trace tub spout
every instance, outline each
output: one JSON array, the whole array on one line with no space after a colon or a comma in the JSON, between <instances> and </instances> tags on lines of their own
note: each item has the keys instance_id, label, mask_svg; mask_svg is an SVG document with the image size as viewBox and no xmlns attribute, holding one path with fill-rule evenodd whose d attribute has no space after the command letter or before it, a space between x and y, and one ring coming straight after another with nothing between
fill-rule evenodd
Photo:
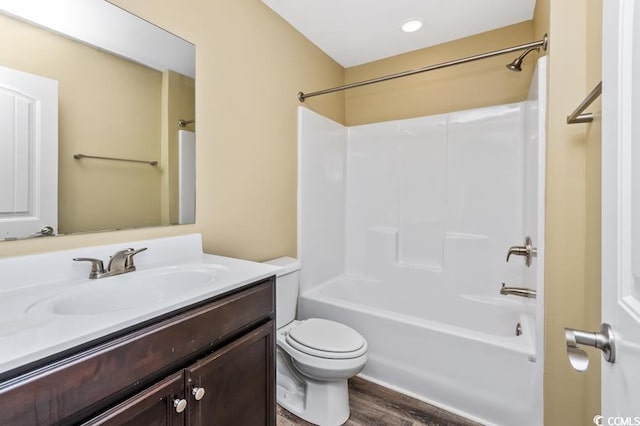
<instances>
[{"instance_id":1,"label":"tub spout","mask_svg":"<svg viewBox=\"0 0 640 426\"><path fill-rule=\"evenodd\" d=\"M507 287L505 283L502 283L502 286L500 290L500 295L512 295L529 298L536 298L536 290L520 287Z\"/></svg>"}]
</instances>

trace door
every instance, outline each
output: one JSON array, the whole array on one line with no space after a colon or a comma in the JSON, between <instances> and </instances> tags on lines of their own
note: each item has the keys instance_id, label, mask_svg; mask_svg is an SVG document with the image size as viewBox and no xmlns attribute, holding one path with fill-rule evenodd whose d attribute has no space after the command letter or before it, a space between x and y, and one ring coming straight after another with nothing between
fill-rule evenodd
<instances>
[{"instance_id":1,"label":"door","mask_svg":"<svg viewBox=\"0 0 640 426\"><path fill-rule=\"evenodd\" d=\"M95 426L99 425L122 426L180 426L184 425L184 412L188 404L183 397L184 387L184 380L182 371L163 380L122 403L83 424L83 426Z\"/></svg>"},{"instance_id":2,"label":"door","mask_svg":"<svg viewBox=\"0 0 640 426\"><path fill-rule=\"evenodd\" d=\"M57 233L57 215L58 113L58 85L57 81L0 66L0 240L7 239L23 238L39 232L47 226L52 227L51 233Z\"/></svg>"},{"instance_id":3,"label":"door","mask_svg":"<svg viewBox=\"0 0 640 426\"><path fill-rule=\"evenodd\" d=\"M636 0L605 0L603 4L603 60L602 143L602 320L612 326L616 340L616 363L602 362L602 413L605 418L616 417L631 418L632 422L623 424L640 424L640 3Z\"/></svg>"},{"instance_id":4,"label":"door","mask_svg":"<svg viewBox=\"0 0 640 426\"><path fill-rule=\"evenodd\" d=\"M227 426L246 426L275 425L275 356L273 343L275 322L271 321L215 352L186 369L186 385L185 392L189 406L187 421L187 426L204 426L208 425Z\"/></svg>"}]
</instances>

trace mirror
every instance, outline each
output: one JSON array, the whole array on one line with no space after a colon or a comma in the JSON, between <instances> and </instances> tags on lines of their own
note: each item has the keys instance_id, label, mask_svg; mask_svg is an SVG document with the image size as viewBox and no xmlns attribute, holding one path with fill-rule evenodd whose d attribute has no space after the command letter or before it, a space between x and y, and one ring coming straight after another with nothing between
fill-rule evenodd
<instances>
[{"instance_id":1,"label":"mirror","mask_svg":"<svg viewBox=\"0 0 640 426\"><path fill-rule=\"evenodd\" d=\"M103 0L0 0L0 166L0 241L50 234L64 234L190 223L195 223L195 46L188 42Z\"/></svg>"}]
</instances>

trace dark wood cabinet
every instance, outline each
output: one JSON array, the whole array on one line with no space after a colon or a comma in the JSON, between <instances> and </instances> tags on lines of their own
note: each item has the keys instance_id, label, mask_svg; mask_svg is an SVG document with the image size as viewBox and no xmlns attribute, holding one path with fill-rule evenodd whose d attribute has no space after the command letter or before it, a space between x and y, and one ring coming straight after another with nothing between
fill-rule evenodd
<instances>
[{"instance_id":1,"label":"dark wood cabinet","mask_svg":"<svg viewBox=\"0 0 640 426\"><path fill-rule=\"evenodd\" d=\"M186 425L191 426L210 425L237 426L274 425L275 415L274 375L271 374L274 350L273 341L274 321L206 357L187 368L185 372L187 387L185 391L190 399ZM195 395L201 388L206 392L201 400L195 401Z\"/></svg>"},{"instance_id":2,"label":"dark wood cabinet","mask_svg":"<svg viewBox=\"0 0 640 426\"><path fill-rule=\"evenodd\" d=\"M0 424L28 426L57 424L118 425L217 425L249 426L275 425L275 279L272 277L226 295L219 296L161 317L88 348L52 361L0 383ZM205 389L204 395L199 401L193 393L194 387ZM176 410L176 403L187 402L183 410Z\"/></svg>"},{"instance_id":3,"label":"dark wood cabinet","mask_svg":"<svg viewBox=\"0 0 640 426\"><path fill-rule=\"evenodd\" d=\"M225 426L239 426L274 425L275 415L274 375L272 373L273 353L274 321L269 322L196 362L182 371L171 376L88 421L83 426L107 425L112 426L157 426L204 426L208 425Z\"/></svg>"}]
</instances>

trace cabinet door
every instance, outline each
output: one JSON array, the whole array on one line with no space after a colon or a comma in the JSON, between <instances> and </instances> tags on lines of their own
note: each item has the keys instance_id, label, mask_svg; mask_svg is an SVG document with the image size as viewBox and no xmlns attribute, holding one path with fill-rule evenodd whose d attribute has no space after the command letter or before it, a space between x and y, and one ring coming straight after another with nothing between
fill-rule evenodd
<instances>
[{"instance_id":1,"label":"cabinet door","mask_svg":"<svg viewBox=\"0 0 640 426\"><path fill-rule=\"evenodd\" d=\"M271 321L197 362L186 369L185 391L189 406L187 418L187 426L246 426L275 425L275 354L274 350L275 322ZM195 395L203 397L197 400Z\"/></svg>"},{"instance_id":2,"label":"cabinet door","mask_svg":"<svg viewBox=\"0 0 640 426\"><path fill-rule=\"evenodd\" d=\"M186 404L184 400L184 377L182 371L167 378L87 422L83 425L136 426L184 426L184 421ZM182 401L178 408L176 406Z\"/></svg>"}]
</instances>

